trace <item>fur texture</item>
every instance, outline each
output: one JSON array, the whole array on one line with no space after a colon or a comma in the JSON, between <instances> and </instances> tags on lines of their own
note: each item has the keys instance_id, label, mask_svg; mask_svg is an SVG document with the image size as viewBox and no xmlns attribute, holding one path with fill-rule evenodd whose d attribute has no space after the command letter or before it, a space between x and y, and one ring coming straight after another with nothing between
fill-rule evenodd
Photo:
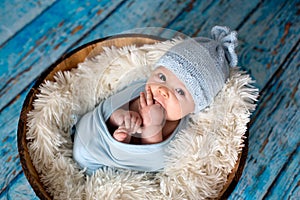
<instances>
[{"instance_id":1,"label":"fur texture","mask_svg":"<svg viewBox=\"0 0 300 200\"><path fill-rule=\"evenodd\" d=\"M134 80L147 78L150 74L154 62L166 51L181 40L172 40L150 45L145 45L141 47L129 46L120 49L104 47L104 52L80 64L71 71L56 73L54 82L46 82L40 86L40 93L34 103L34 108L29 114L27 138L29 140L28 147L34 165L45 188L56 199L203 199L216 197L221 190L236 162L239 153L243 147L243 139L250 116L250 112L254 110L258 94L258 90L252 86L253 82L249 76L237 68L233 68L225 86L215 99L212 105L199 114L191 116L188 128L178 133L169 148L169 155L167 159L167 165L163 171L158 173L144 173L127 170L120 170L109 168L99 169L92 177L86 177L84 173L72 159L72 143L70 135L70 127L76 122L76 117L81 115L91 110L102 100Z\"/></svg>"}]
</instances>

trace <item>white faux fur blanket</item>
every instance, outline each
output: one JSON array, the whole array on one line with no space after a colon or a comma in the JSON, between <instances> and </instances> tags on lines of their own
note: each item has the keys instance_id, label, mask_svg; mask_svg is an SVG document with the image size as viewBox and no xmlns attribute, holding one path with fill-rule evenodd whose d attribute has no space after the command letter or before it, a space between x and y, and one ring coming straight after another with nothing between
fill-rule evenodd
<instances>
[{"instance_id":1,"label":"white faux fur blanket","mask_svg":"<svg viewBox=\"0 0 300 200\"><path fill-rule=\"evenodd\" d=\"M27 138L30 142L28 146L32 161L38 173L43 184L49 193L55 199L176 199L201 199L217 197L227 179L227 175L231 172L243 147L243 136L246 131L246 125L249 121L250 111L254 111L258 90L251 85L253 82L249 76L237 68L231 69L230 77L225 86L215 99L213 104L198 115L190 117L190 127L178 133L175 139L169 146L169 155L165 169L158 173L144 173L128 170L100 169L92 176L86 176L72 158L72 143L69 131L74 122L74 116L81 115L93 109L100 101L131 82L138 79L145 79L150 73L152 64L167 50L181 40L173 40L140 47L130 46L119 49L113 47L104 49L104 53L86 61L70 71L56 73L54 82L48 81L40 86L40 93L34 103L34 108L29 114Z\"/></svg>"}]
</instances>

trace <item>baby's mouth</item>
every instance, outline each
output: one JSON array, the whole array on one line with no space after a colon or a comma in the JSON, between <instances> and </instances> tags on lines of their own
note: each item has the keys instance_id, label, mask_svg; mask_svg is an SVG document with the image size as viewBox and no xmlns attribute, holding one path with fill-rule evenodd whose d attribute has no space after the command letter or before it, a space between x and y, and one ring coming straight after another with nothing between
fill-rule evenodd
<instances>
[{"instance_id":1,"label":"baby's mouth","mask_svg":"<svg viewBox=\"0 0 300 200\"><path fill-rule=\"evenodd\" d=\"M154 100L154 104L158 104L159 105L164 109L164 107L160 102L155 99L152 100Z\"/></svg>"},{"instance_id":2,"label":"baby's mouth","mask_svg":"<svg viewBox=\"0 0 300 200\"><path fill-rule=\"evenodd\" d=\"M154 104L158 104L161 105L160 102L159 102L155 99L153 99L154 103Z\"/></svg>"}]
</instances>

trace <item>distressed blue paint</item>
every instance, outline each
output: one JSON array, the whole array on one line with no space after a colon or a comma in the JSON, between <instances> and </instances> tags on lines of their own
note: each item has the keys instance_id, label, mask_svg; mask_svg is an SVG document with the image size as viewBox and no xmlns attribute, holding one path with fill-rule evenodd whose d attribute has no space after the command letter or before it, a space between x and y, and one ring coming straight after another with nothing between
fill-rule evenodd
<instances>
[{"instance_id":1,"label":"distressed blue paint","mask_svg":"<svg viewBox=\"0 0 300 200\"><path fill-rule=\"evenodd\" d=\"M30 83L53 62L61 56L71 44L75 42L98 23L102 21L114 8L118 6L121 1L79 1L60 1L56 3L44 13L40 15L31 23L14 36L14 38L6 43L1 47L0 52L0 111L6 103L14 98L22 89Z\"/></svg>"},{"instance_id":2,"label":"distressed blue paint","mask_svg":"<svg viewBox=\"0 0 300 200\"><path fill-rule=\"evenodd\" d=\"M291 155L299 148L300 140L299 129L300 131L300 125L299 121L300 117L299 109L300 101L300 92L299 88L300 84L300 72L299 68L300 64L300 43L297 47L282 67L282 72L278 72L278 78L273 79L262 94L260 103L258 107L259 112L255 116L255 121L252 125L250 130L249 145L249 151L247 164L243 172L243 175L237 187L232 196L232 200L241 198L246 199L262 199L266 194L270 199L277 198L277 194L273 192L269 192L275 184L281 194L286 193L292 188L298 187L299 182L299 174L295 171L290 171L286 175L285 166L292 159L292 163L298 163L298 169L300 160L299 154ZM279 180L291 179L291 177L298 178L298 180L289 180L290 185L282 184Z\"/></svg>"},{"instance_id":3,"label":"distressed blue paint","mask_svg":"<svg viewBox=\"0 0 300 200\"><path fill-rule=\"evenodd\" d=\"M5 191L0 194L0 200L37 200L39 199L36 195L33 190L30 186L24 174L22 173L21 173L11 182L10 187L8 187Z\"/></svg>"},{"instance_id":4,"label":"distressed blue paint","mask_svg":"<svg viewBox=\"0 0 300 200\"><path fill-rule=\"evenodd\" d=\"M236 29L244 22L251 11L255 9L259 2L258 0L248 1L243 1L229 0L225 2L223 1L194 1L190 8L186 10L174 21L168 25L168 28L180 31L190 36L198 36L209 35L211 27L217 25L224 25L229 27L232 29Z\"/></svg>"},{"instance_id":5,"label":"distressed blue paint","mask_svg":"<svg viewBox=\"0 0 300 200\"><path fill-rule=\"evenodd\" d=\"M27 1L19 0L2 0L0 4L1 7L0 12L0 17L1 21L0 28L0 45L1 45L16 33L33 20L42 12L50 6L56 1L54 0L25 0Z\"/></svg>"},{"instance_id":6,"label":"distressed blue paint","mask_svg":"<svg viewBox=\"0 0 300 200\"><path fill-rule=\"evenodd\" d=\"M300 163L300 159L299 161L300 155L300 147L298 143L298 146L295 152L292 153L294 153L290 158L286 165L282 170L282 172L278 178L269 192L269 194L267 194L266 199L270 199L270 200L276 196L279 199L295 199L300 198L300 191L299 187L300 179L300 167L299 169ZM283 191L282 188L286 188Z\"/></svg>"},{"instance_id":7,"label":"distressed blue paint","mask_svg":"<svg viewBox=\"0 0 300 200\"><path fill-rule=\"evenodd\" d=\"M121 33L132 29L148 27L164 27L171 21L181 14L182 10L186 9L192 1L183 1L178 4L176 0L164 1L144 1L141 5L140 1L136 1L127 1L121 6L108 18L100 24L92 31L88 34L85 37L76 47L97 39Z\"/></svg>"},{"instance_id":8,"label":"distressed blue paint","mask_svg":"<svg viewBox=\"0 0 300 200\"><path fill-rule=\"evenodd\" d=\"M0 112L0 144L1 148L0 153L0 194L8 186L10 182L16 178L17 174L22 173L21 165L19 159L17 144L17 126L21 109L26 96L28 91L26 90L19 95L19 96L15 101Z\"/></svg>"},{"instance_id":9,"label":"distressed blue paint","mask_svg":"<svg viewBox=\"0 0 300 200\"><path fill-rule=\"evenodd\" d=\"M299 9L299 1L289 1L288 3L284 0L278 0L274 1L265 1L257 7L257 12L253 13L245 24L243 24L239 35L241 39L240 52L240 65L244 67L251 72L252 76L254 76L257 82L258 88L264 88L264 87L272 76L278 69L297 42L300 38L299 31L300 22Z\"/></svg>"}]
</instances>

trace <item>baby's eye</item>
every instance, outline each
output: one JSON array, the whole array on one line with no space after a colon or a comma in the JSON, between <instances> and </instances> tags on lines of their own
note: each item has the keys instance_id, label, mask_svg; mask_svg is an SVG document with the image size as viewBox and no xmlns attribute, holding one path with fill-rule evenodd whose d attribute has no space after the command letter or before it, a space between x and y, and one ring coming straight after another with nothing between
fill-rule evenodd
<instances>
[{"instance_id":1,"label":"baby's eye","mask_svg":"<svg viewBox=\"0 0 300 200\"><path fill-rule=\"evenodd\" d=\"M164 74L160 73L158 75L160 80L165 81L166 81L166 76Z\"/></svg>"},{"instance_id":2,"label":"baby's eye","mask_svg":"<svg viewBox=\"0 0 300 200\"><path fill-rule=\"evenodd\" d=\"M185 94L183 90L178 88L177 90L176 88L176 92L180 95L184 96Z\"/></svg>"}]
</instances>

